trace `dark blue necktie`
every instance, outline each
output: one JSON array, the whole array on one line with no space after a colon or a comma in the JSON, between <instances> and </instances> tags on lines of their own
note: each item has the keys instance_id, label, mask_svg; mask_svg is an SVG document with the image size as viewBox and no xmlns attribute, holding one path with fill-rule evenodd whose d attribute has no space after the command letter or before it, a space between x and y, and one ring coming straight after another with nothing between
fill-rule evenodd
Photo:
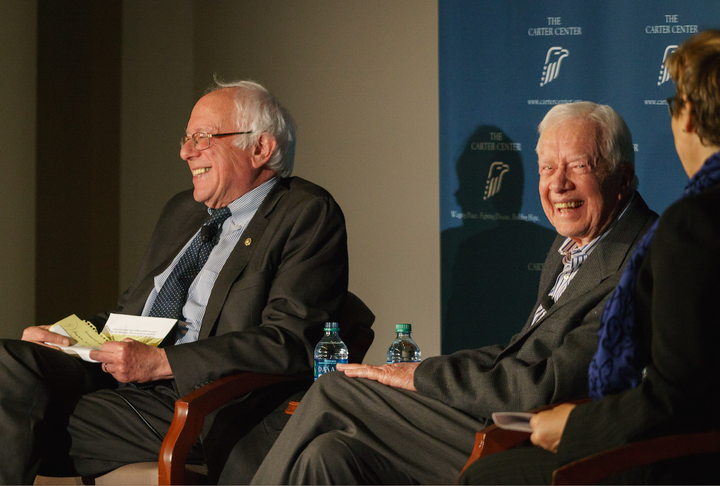
<instances>
[{"instance_id":1,"label":"dark blue necktie","mask_svg":"<svg viewBox=\"0 0 720 486\"><path fill-rule=\"evenodd\" d=\"M213 211L198 234L194 238L163 285L149 313L149 317L164 317L183 320L182 310L187 299L187 294L190 286L207 260L211 251L218 241L223 222L232 214L227 206Z\"/></svg>"}]
</instances>

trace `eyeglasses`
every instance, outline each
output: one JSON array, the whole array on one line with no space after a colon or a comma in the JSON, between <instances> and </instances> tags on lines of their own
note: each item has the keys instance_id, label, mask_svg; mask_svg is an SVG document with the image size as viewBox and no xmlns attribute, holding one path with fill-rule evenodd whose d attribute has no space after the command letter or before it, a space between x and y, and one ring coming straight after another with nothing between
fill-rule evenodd
<instances>
[{"instance_id":1,"label":"eyeglasses","mask_svg":"<svg viewBox=\"0 0 720 486\"><path fill-rule=\"evenodd\" d=\"M226 133L214 134L210 134L206 132L199 132L195 133L190 136L182 136L180 143L182 148L189 140L192 140L193 146L196 150L204 150L208 148L212 145L211 139L214 138L236 135L249 134L253 131L243 131L241 132Z\"/></svg>"},{"instance_id":2,"label":"eyeglasses","mask_svg":"<svg viewBox=\"0 0 720 486\"><path fill-rule=\"evenodd\" d=\"M683 100L676 94L676 95L667 98L666 100L668 107L671 118L672 117L674 116L675 105L678 103L682 103Z\"/></svg>"}]
</instances>

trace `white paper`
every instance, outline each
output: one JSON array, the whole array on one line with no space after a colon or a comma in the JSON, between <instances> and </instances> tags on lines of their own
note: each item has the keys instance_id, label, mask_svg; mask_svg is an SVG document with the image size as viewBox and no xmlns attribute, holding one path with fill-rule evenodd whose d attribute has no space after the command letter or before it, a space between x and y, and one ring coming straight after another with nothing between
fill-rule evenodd
<instances>
[{"instance_id":1,"label":"white paper","mask_svg":"<svg viewBox=\"0 0 720 486\"><path fill-rule=\"evenodd\" d=\"M57 347L67 354L75 356L89 362L97 363L98 361L91 359L89 356L90 351L94 349L98 350L101 348L93 348L80 346L78 345L64 346L52 343L46 343ZM53 332L63 335L67 337L70 337L66 331L62 327L58 326Z\"/></svg>"},{"instance_id":2,"label":"white paper","mask_svg":"<svg viewBox=\"0 0 720 486\"><path fill-rule=\"evenodd\" d=\"M62 321L66 322L74 318L83 332L78 335L78 339L88 338L88 334L95 334L86 340L92 343L101 339L110 341L119 340L128 337L153 346L159 345L178 321L170 318L146 317L112 313L108 319L99 337L94 326L85 321L80 321L75 315ZM76 344L68 346L63 346L52 343L47 343L59 348L64 352L89 362L98 363L89 356L91 350L100 350L101 346L83 346ZM63 327L57 323L49 330L70 338L72 343L74 340Z\"/></svg>"},{"instance_id":3,"label":"white paper","mask_svg":"<svg viewBox=\"0 0 720 486\"><path fill-rule=\"evenodd\" d=\"M161 340L165 337L175 324L177 320L169 318L148 317L111 313L103 329L102 334L128 335L135 337L144 337Z\"/></svg>"},{"instance_id":4,"label":"white paper","mask_svg":"<svg viewBox=\"0 0 720 486\"><path fill-rule=\"evenodd\" d=\"M497 412L492 414L493 423L503 429L533 433L533 429L531 428L529 423L531 418L535 415L534 413L520 412Z\"/></svg>"}]
</instances>

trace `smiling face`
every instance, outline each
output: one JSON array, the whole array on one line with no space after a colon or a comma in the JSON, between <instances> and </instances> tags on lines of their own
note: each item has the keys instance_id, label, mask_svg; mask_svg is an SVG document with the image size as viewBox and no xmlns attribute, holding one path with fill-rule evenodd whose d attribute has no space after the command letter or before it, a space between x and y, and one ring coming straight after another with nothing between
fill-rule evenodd
<instances>
[{"instance_id":1,"label":"smiling face","mask_svg":"<svg viewBox=\"0 0 720 486\"><path fill-rule=\"evenodd\" d=\"M257 147L241 149L234 145L235 138L247 135L235 135L211 139L212 145L204 150L196 150L190 140L182 146L180 156L186 160L193 176L194 199L212 208L224 207L233 201L271 178L275 174L268 170L264 170L265 158L258 156ZM198 101L193 110L185 132L187 136L201 131L212 134L245 131L245 127L237 127L234 89L220 89L206 95Z\"/></svg>"},{"instance_id":2,"label":"smiling face","mask_svg":"<svg viewBox=\"0 0 720 486\"><path fill-rule=\"evenodd\" d=\"M596 142L598 129L595 123L587 120L569 119L548 128L543 132L537 147L540 180L539 189L542 205L546 215L559 234L570 238L581 246L588 243L601 234L610 224L621 207L634 173L630 167L626 165L616 174L609 174L609 164L600 157Z\"/></svg>"}]
</instances>

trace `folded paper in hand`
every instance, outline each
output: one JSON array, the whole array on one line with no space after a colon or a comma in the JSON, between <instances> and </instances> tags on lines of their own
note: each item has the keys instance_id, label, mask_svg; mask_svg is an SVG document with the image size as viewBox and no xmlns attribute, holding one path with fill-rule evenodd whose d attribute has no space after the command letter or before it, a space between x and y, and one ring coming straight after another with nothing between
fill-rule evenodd
<instances>
[{"instance_id":1,"label":"folded paper in hand","mask_svg":"<svg viewBox=\"0 0 720 486\"><path fill-rule=\"evenodd\" d=\"M533 431L529 423L531 418L535 415L534 413L524 412L497 412L492 414L493 422L500 428L510 430L532 433Z\"/></svg>"},{"instance_id":2,"label":"folded paper in hand","mask_svg":"<svg viewBox=\"0 0 720 486\"><path fill-rule=\"evenodd\" d=\"M98 333L94 325L87 321L82 320L74 314L56 323L49 328L50 331L69 337L71 342L71 346L61 346L51 343L47 343L60 348L66 353L90 362L97 362L89 357L90 350L100 350L103 343L113 341L121 341L128 338L153 346L160 347L174 342L175 330L180 321L168 318L146 317L118 314L111 313L101 333Z\"/></svg>"}]
</instances>

